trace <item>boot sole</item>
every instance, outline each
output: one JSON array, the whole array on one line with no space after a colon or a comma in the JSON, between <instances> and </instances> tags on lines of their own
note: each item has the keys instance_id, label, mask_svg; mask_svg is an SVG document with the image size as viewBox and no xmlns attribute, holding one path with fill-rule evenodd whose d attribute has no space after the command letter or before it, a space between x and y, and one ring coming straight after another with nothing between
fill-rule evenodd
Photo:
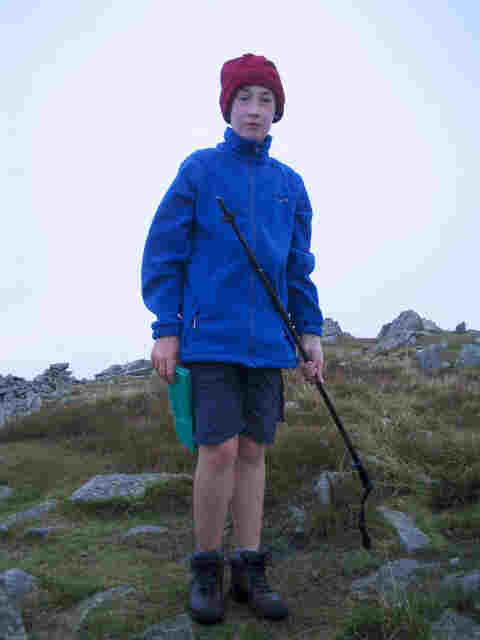
<instances>
[{"instance_id":1,"label":"boot sole","mask_svg":"<svg viewBox=\"0 0 480 640\"><path fill-rule=\"evenodd\" d=\"M224 620L226 612L226 599L224 594L222 601L223 612L222 611L216 615L201 612L192 608L189 602L187 604L187 610L191 617L197 622L202 624L211 625L222 622Z\"/></svg>"},{"instance_id":2,"label":"boot sole","mask_svg":"<svg viewBox=\"0 0 480 640\"><path fill-rule=\"evenodd\" d=\"M216 624L222 622L225 617L225 612L218 616L204 615L198 612L193 610L188 606L188 612L192 618L192 619L201 624L210 625Z\"/></svg>"},{"instance_id":3,"label":"boot sole","mask_svg":"<svg viewBox=\"0 0 480 640\"><path fill-rule=\"evenodd\" d=\"M277 615L267 615L258 608L251 602L249 600L248 593L239 590L231 589L229 593L230 596L235 602L244 604L247 603L250 609L254 614L257 618L261 619L278 620L284 619L288 617L289 614L288 610L286 613Z\"/></svg>"}]
</instances>

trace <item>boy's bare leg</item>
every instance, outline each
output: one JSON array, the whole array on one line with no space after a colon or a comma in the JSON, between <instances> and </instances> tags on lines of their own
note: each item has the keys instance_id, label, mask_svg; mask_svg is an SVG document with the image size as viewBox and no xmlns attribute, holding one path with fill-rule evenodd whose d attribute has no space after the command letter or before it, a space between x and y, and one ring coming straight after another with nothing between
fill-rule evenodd
<instances>
[{"instance_id":1,"label":"boy's bare leg","mask_svg":"<svg viewBox=\"0 0 480 640\"><path fill-rule=\"evenodd\" d=\"M263 509L265 485L265 445L259 444L246 437L239 436L238 456L235 467L235 476L234 489L231 507L237 546L241 548L258 549L260 544L263 515Z\"/></svg>"},{"instance_id":2,"label":"boy's bare leg","mask_svg":"<svg viewBox=\"0 0 480 640\"><path fill-rule=\"evenodd\" d=\"M238 436L235 437L219 445L200 445L198 458L194 481L193 506L194 528L197 550L201 552L217 550L221 547L229 504L232 498L235 475L235 464L238 448Z\"/></svg>"}]
</instances>

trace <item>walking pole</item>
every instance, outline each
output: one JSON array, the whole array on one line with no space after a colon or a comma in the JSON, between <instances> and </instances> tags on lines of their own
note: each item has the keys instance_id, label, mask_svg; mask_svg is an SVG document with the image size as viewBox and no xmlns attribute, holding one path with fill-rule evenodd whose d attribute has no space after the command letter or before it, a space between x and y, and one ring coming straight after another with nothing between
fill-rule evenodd
<instances>
[{"instance_id":1,"label":"walking pole","mask_svg":"<svg viewBox=\"0 0 480 640\"><path fill-rule=\"evenodd\" d=\"M365 491L362 499L358 526L362 536L363 547L367 549L371 548L371 541L366 529L365 518L365 503L374 486L356 451L330 398L323 384L316 378L315 383L326 404L329 411L343 438L352 458L353 466L357 471ZM275 306L289 330L298 348L303 360L307 362L309 358L293 325L274 289L246 242L234 219L235 214L228 212L222 198L217 196L217 200L224 214L223 221L231 224L238 238L245 249L252 265L262 280L265 287L270 295Z\"/></svg>"}]
</instances>

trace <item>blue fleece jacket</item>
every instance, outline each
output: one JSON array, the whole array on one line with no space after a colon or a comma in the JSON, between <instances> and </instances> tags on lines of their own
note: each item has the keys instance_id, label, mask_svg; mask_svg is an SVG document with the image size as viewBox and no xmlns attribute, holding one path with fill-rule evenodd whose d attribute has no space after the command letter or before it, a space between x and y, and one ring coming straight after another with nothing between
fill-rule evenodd
<instances>
[{"instance_id":1,"label":"blue fleece jacket","mask_svg":"<svg viewBox=\"0 0 480 640\"><path fill-rule=\"evenodd\" d=\"M268 156L272 138L269 134L261 144L241 137L229 126L225 132L225 141L212 148L198 150L187 157L181 165L177 175L161 202L149 230L142 261L142 294L146 306L158 318L152 324L153 338L176 335L180 338L180 362L231 362L253 367L292 368L298 363L295 345L231 225L222 221L223 214L216 199L220 195L229 211L235 213L236 223L289 314L298 333L322 334L323 317L319 308L317 291L309 276L314 268L314 257L310 251L312 211L308 195L300 175L284 164Z\"/></svg>"}]
</instances>

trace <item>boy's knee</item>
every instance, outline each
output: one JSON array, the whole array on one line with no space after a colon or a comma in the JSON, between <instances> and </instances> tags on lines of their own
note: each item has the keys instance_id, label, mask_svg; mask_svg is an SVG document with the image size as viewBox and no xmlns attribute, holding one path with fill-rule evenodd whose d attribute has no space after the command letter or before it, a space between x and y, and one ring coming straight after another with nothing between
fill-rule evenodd
<instances>
[{"instance_id":1,"label":"boy's knee","mask_svg":"<svg viewBox=\"0 0 480 640\"><path fill-rule=\"evenodd\" d=\"M242 462L248 464L258 464L262 462L265 451L265 445L257 442L250 438L241 436L239 439L238 452L238 459Z\"/></svg>"},{"instance_id":2,"label":"boy's knee","mask_svg":"<svg viewBox=\"0 0 480 640\"><path fill-rule=\"evenodd\" d=\"M233 467L237 458L238 450L238 437L235 437L217 445L201 445L199 448L199 454L210 468L212 472L224 471L230 467Z\"/></svg>"}]
</instances>

